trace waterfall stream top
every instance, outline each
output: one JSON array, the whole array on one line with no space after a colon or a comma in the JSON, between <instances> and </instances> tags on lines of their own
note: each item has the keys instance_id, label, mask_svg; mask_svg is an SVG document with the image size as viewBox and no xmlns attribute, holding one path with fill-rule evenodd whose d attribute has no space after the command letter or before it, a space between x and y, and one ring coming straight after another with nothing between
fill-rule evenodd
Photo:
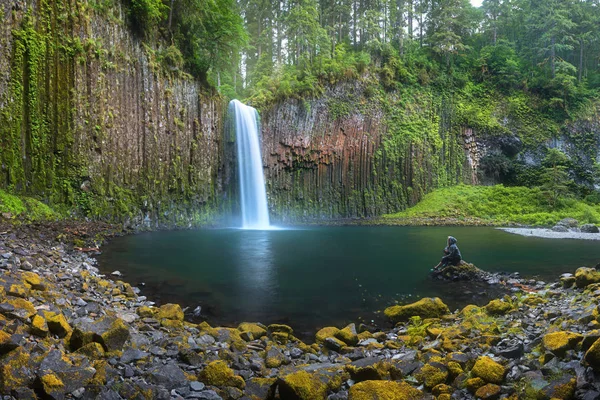
<instances>
[{"instance_id":1,"label":"waterfall stream top","mask_svg":"<svg viewBox=\"0 0 600 400\"><path fill-rule=\"evenodd\" d=\"M254 108L245 105L237 100L232 100L229 104L229 116L232 120L236 136L240 193L240 199L242 218L242 229L268 230L273 228L270 225L260 142L260 129L258 112Z\"/></svg>"}]
</instances>

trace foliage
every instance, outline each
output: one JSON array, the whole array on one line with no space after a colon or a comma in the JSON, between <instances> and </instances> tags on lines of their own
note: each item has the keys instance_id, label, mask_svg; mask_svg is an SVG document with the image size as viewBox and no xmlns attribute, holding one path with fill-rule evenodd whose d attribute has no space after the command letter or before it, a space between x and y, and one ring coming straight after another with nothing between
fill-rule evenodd
<instances>
[{"instance_id":1,"label":"foliage","mask_svg":"<svg viewBox=\"0 0 600 400\"><path fill-rule=\"evenodd\" d=\"M158 25L166 16L167 7L163 4L162 0L131 0L130 13L132 19L135 27L143 32L147 32L155 29Z\"/></svg>"},{"instance_id":2,"label":"foliage","mask_svg":"<svg viewBox=\"0 0 600 400\"><path fill-rule=\"evenodd\" d=\"M0 214L10 214L11 218L18 218L31 222L50 220L55 220L60 216L48 206L35 199L28 197L21 197L10 194L0 189Z\"/></svg>"},{"instance_id":3,"label":"foliage","mask_svg":"<svg viewBox=\"0 0 600 400\"><path fill-rule=\"evenodd\" d=\"M567 170L568 157L558 149L549 149L549 150L544 160L543 159L544 170L541 175L541 183L540 190L547 200L550 207L555 208L562 197L566 197L570 192L568 186L570 182Z\"/></svg>"},{"instance_id":4,"label":"foliage","mask_svg":"<svg viewBox=\"0 0 600 400\"><path fill-rule=\"evenodd\" d=\"M563 218L572 217L582 222L595 222L600 220L600 206L571 199L561 199L555 207L551 208L542 192L537 188L493 186L473 186L459 185L453 187L438 189L426 195L420 203L413 207L399 213L383 216L384 220L399 219L423 219L441 220L449 218L460 219L476 218L487 224L502 225L513 223L532 225L551 226Z\"/></svg>"}]
</instances>

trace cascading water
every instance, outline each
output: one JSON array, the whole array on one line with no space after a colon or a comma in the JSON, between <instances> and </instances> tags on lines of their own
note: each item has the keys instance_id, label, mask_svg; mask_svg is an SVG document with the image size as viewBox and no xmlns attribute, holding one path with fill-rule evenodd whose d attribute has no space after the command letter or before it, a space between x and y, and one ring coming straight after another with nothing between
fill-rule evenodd
<instances>
[{"instance_id":1,"label":"cascading water","mask_svg":"<svg viewBox=\"0 0 600 400\"><path fill-rule=\"evenodd\" d=\"M242 229L270 229L266 192L259 138L259 126L258 113L254 108L247 106L236 100L232 100L229 104L229 115L234 125L236 137L241 200L242 224Z\"/></svg>"}]
</instances>

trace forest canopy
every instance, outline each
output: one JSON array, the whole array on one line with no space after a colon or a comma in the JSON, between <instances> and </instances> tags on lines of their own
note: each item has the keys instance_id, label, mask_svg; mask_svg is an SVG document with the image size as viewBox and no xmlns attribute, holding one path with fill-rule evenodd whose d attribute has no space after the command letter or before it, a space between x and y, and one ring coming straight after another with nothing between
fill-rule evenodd
<instances>
[{"instance_id":1,"label":"forest canopy","mask_svg":"<svg viewBox=\"0 0 600 400\"><path fill-rule=\"evenodd\" d=\"M600 83L600 0L484 0L480 8L473 7L467 0L158 0L124 0L129 8L133 24L143 35L159 31L179 52L185 70L230 97L249 97L259 105L287 96L318 95L325 84L359 76L367 69L380 74L382 83L391 88L399 84L454 86L470 81L488 84L501 91L524 90L540 94L553 107L567 109L570 104L597 91Z\"/></svg>"}]
</instances>

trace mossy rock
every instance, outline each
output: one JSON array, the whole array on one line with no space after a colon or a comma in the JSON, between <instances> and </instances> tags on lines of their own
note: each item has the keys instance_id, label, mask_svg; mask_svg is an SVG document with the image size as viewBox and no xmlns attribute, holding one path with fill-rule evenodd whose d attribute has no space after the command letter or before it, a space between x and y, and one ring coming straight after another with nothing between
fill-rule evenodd
<instances>
[{"instance_id":1,"label":"mossy rock","mask_svg":"<svg viewBox=\"0 0 600 400\"><path fill-rule=\"evenodd\" d=\"M7 333L3 331L0 331L0 356L1 356L8 353L13 350L19 347L17 343L16 343L12 340L12 336Z\"/></svg>"},{"instance_id":2,"label":"mossy rock","mask_svg":"<svg viewBox=\"0 0 600 400\"><path fill-rule=\"evenodd\" d=\"M49 332L49 329L45 318L38 314L33 316L31 324L31 332L32 334L43 338L47 336Z\"/></svg>"},{"instance_id":3,"label":"mossy rock","mask_svg":"<svg viewBox=\"0 0 600 400\"><path fill-rule=\"evenodd\" d=\"M453 387L446 384L439 384L432 389L432 394L437 397L438 397L443 394L447 394L451 395L454 391Z\"/></svg>"},{"instance_id":4,"label":"mossy rock","mask_svg":"<svg viewBox=\"0 0 600 400\"><path fill-rule=\"evenodd\" d=\"M7 300L8 303L15 307L15 309L22 311L18 314L26 318L30 318L38 312L30 301L20 298L12 298Z\"/></svg>"},{"instance_id":5,"label":"mossy rock","mask_svg":"<svg viewBox=\"0 0 600 400\"><path fill-rule=\"evenodd\" d=\"M282 332L291 335L293 334L293 330L290 326L282 324L270 324L267 329L269 333L278 332Z\"/></svg>"},{"instance_id":6,"label":"mossy rock","mask_svg":"<svg viewBox=\"0 0 600 400\"><path fill-rule=\"evenodd\" d=\"M340 340L344 342L347 346L356 346L358 342L358 335L356 329L355 323L352 323L335 333L335 337Z\"/></svg>"},{"instance_id":7,"label":"mossy rock","mask_svg":"<svg viewBox=\"0 0 600 400\"><path fill-rule=\"evenodd\" d=\"M184 314L182 309L180 305L176 304L169 303L162 306L158 309L157 317L159 320L164 319L183 321L184 319Z\"/></svg>"},{"instance_id":8,"label":"mossy rock","mask_svg":"<svg viewBox=\"0 0 600 400\"><path fill-rule=\"evenodd\" d=\"M0 359L0 393L10 393L11 391L19 388L28 386L33 383L29 364L30 358L30 354L22 348L17 348L17 349L8 353Z\"/></svg>"},{"instance_id":9,"label":"mossy rock","mask_svg":"<svg viewBox=\"0 0 600 400\"><path fill-rule=\"evenodd\" d=\"M7 294L10 296L18 297L20 298L24 298L24 299L28 297L30 292L29 288L24 285L18 284L11 284L9 288Z\"/></svg>"},{"instance_id":10,"label":"mossy rock","mask_svg":"<svg viewBox=\"0 0 600 400\"><path fill-rule=\"evenodd\" d=\"M61 338L66 336L71 333L73 329L67 321L63 314L59 314L52 312L46 312L45 315L47 325L50 332L56 335Z\"/></svg>"},{"instance_id":11,"label":"mossy rock","mask_svg":"<svg viewBox=\"0 0 600 400\"><path fill-rule=\"evenodd\" d=\"M0 284L0 302L3 302L5 300L6 296L6 292L4 286L1 286Z\"/></svg>"},{"instance_id":12,"label":"mossy rock","mask_svg":"<svg viewBox=\"0 0 600 400\"><path fill-rule=\"evenodd\" d=\"M417 400L423 398L424 394L419 390L413 387L409 384L405 382L389 381L383 381L372 380L360 382L350 387L348 399L351 400Z\"/></svg>"},{"instance_id":13,"label":"mossy rock","mask_svg":"<svg viewBox=\"0 0 600 400\"><path fill-rule=\"evenodd\" d=\"M575 273L576 285L579 288L584 288L591 284L600 283L600 272L593 268L582 267L577 269Z\"/></svg>"},{"instance_id":14,"label":"mossy rock","mask_svg":"<svg viewBox=\"0 0 600 400\"><path fill-rule=\"evenodd\" d=\"M397 370L393 365L388 362L382 361L374 357L358 360L346 366L345 369L350 375L351 379L357 382L372 380L378 380L389 379L391 374L395 374L395 376L401 376L401 371Z\"/></svg>"},{"instance_id":15,"label":"mossy rock","mask_svg":"<svg viewBox=\"0 0 600 400\"><path fill-rule=\"evenodd\" d=\"M384 314L394 323L408 321L411 317L418 316L424 319L427 318L438 318L449 313L450 312L446 304L443 303L442 300L436 297L437 298L424 298L414 303L402 306L398 305L386 308Z\"/></svg>"},{"instance_id":16,"label":"mossy rock","mask_svg":"<svg viewBox=\"0 0 600 400\"><path fill-rule=\"evenodd\" d=\"M151 307L145 306L140 306L136 311L137 315L141 317L142 318L153 318L155 314L156 310L156 309Z\"/></svg>"},{"instance_id":17,"label":"mossy rock","mask_svg":"<svg viewBox=\"0 0 600 400\"><path fill-rule=\"evenodd\" d=\"M339 330L338 328L334 327L327 327L320 329L315 335L316 343L323 344L327 338L333 338Z\"/></svg>"},{"instance_id":18,"label":"mossy rock","mask_svg":"<svg viewBox=\"0 0 600 400\"><path fill-rule=\"evenodd\" d=\"M445 365L438 362L433 362L426 364L418 371L414 375L418 382L424 385L426 388L431 389L437 385L445 383L449 375L448 371Z\"/></svg>"},{"instance_id":19,"label":"mossy rock","mask_svg":"<svg viewBox=\"0 0 600 400\"><path fill-rule=\"evenodd\" d=\"M501 391L501 387L495 384L489 383L476 390L475 395L478 399L486 400L490 400L497 399L500 395Z\"/></svg>"},{"instance_id":20,"label":"mossy rock","mask_svg":"<svg viewBox=\"0 0 600 400\"><path fill-rule=\"evenodd\" d=\"M288 333L282 332L273 332L271 335L272 340L277 343L283 345L287 344L290 340L290 336Z\"/></svg>"},{"instance_id":21,"label":"mossy rock","mask_svg":"<svg viewBox=\"0 0 600 400\"><path fill-rule=\"evenodd\" d=\"M109 316L105 316L95 321L88 320L76 321L74 329L69 341L69 345L72 350L76 350L90 343L95 342L100 343L103 347L105 351L113 351L120 350L129 338L129 329L121 319Z\"/></svg>"},{"instance_id":22,"label":"mossy rock","mask_svg":"<svg viewBox=\"0 0 600 400\"><path fill-rule=\"evenodd\" d=\"M229 386L244 389L245 383L242 377L235 375L233 370L229 368L226 362L222 360L218 360L210 363L199 373L199 380L206 384L215 386L224 387Z\"/></svg>"},{"instance_id":23,"label":"mossy rock","mask_svg":"<svg viewBox=\"0 0 600 400\"><path fill-rule=\"evenodd\" d=\"M488 383L502 384L506 372L506 368L489 357L484 356L479 358L478 358L476 362L471 371L473 375L482 379Z\"/></svg>"},{"instance_id":24,"label":"mossy rock","mask_svg":"<svg viewBox=\"0 0 600 400\"><path fill-rule=\"evenodd\" d=\"M489 315L503 315L507 313L508 311L512 309L511 305L508 303L499 299L496 299L491 301L484 307L486 311Z\"/></svg>"},{"instance_id":25,"label":"mossy rock","mask_svg":"<svg viewBox=\"0 0 600 400\"><path fill-rule=\"evenodd\" d=\"M50 396L50 398L62 398L64 395L64 384L62 380L56 375L52 373L44 375L40 378L42 389L46 395Z\"/></svg>"},{"instance_id":26,"label":"mossy rock","mask_svg":"<svg viewBox=\"0 0 600 400\"><path fill-rule=\"evenodd\" d=\"M78 354L82 354L92 359L97 359L103 357L105 352L104 349L101 344L100 344L96 342L92 342L80 348L75 352Z\"/></svg>"},{"instance_id":27,"label":"mossy rock","mask_svg":"<svg viewBox=\"0 0 600 400\"><path fill-rule=\"evenodd\" d=\"M567 351L573 349L583 340L583 336L577 333L562 331L557 332L553 332L545 335L542 340L542 346L547 350L559 357L563 357Z\"/></svg>"},{"instance_id":28,"label":"mossy rock","mask_svg":"<svg viewBox=\"0 0 600 400\"><path fill-rule=\"evenodd\" d=\"M327 384L322 381L319 376L311 374L306 371L299 371L286 375L278 380L279 393L282 399L297 400L325 400L327 397L328 388Z\"/></svg>"},{"instance_id":29,"label":"mossy rock","mask_svg":"<svg viewBox=\"0 0 600 400\"><path fill-rule=\"evenodd\" d=\"M237 329L241 332L247 332L251 333L254 339L258 339L266 335L267 333L267 329L262 325L257 323L243 322L238 325Z\"/></svg>"},{"instance_id":30,"label":"mossy rock","mask_svg":"<svg viewBox=\"0 0 600 400\"><path fill-rule=\"evenodd\" d=\"M466 380L464 383L465 388L466 388L469 392L474 394L480 388L486 385L486 382L482 379L478 377L474 377L476 378L471 378Z\"/></svg>"},{"instance_id":31,"label":"mossy rock","mask_svg":"<svg viewBox=\"0 0 600 400\"><path fill-rule=\"evenodd\" d=\"M584 359L595 371L600 372L600 339L597 339L591 346L585 354Z\"/></svg>"},{"instance_id":32,"label":"mossy rock","mask_svg":"<svg viewBox=\"0 0 600 400\"><path fill-rule=\"evenodd\" d=\"M45 286L42 281L42 278L37 274L36 273L27 271L28 272L23 272L21 276L23 281L27 284L31 286L31 288L37 290L41 290L41 291L45 290Z\"/></svg>"},{"instance_id":33,"label":"mossy rock","mask_svg":"<svg viewBox=\"0 0 600 400\"><path fill-rule=\"evenodd\" d=\"M160 324L162 327L176 329L182 329L184 325L182 321L181 320L165 319L160 319Z\"/></svg>"}]
</instances>

